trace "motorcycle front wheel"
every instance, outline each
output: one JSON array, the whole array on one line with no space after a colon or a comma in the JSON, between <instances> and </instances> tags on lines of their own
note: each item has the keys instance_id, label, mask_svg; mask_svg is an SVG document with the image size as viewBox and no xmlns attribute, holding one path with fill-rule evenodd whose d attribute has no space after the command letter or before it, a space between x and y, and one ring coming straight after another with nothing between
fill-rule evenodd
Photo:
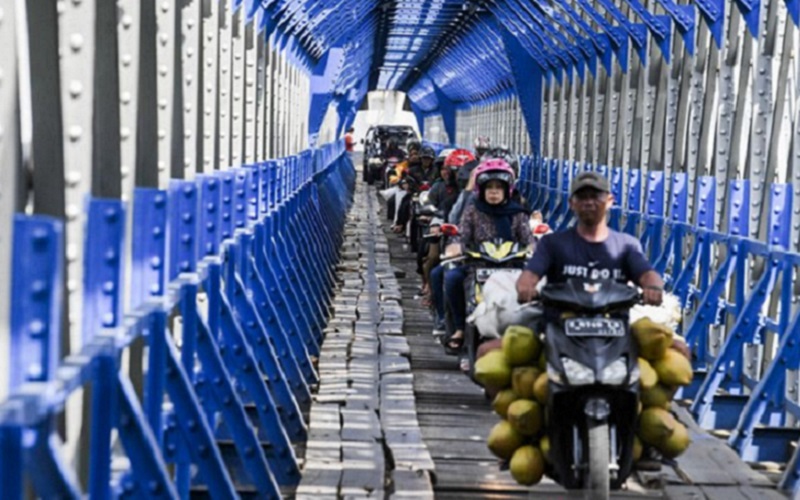
<instances>
[{"instance_id":1,"label":"motorcycle front wheel","mask_svg":"<svg viewBox=\"0 0 800 500\"><path fill-rule=\"evenodd\" d=\"M584 488L591 492L591 498L597 500L605 500L610 498L610 477L609 468L610 450L609 427L607 421L599 422L590 418L588 424L588 442L589 446L588 453L588 473L585 479Z\"/></svg>"}]
</instances>

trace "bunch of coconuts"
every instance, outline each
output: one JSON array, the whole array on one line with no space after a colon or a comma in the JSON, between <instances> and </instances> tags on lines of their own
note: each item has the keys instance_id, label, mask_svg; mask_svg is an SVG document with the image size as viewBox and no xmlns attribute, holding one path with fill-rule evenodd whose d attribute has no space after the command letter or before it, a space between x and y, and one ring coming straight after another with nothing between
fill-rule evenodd
<instances>
[{"instance_id":1,"label":"bunch of coconuts","mask_svg":"<svg viewBox=\"0 0 800 500\"><path fill-rule=\"evenodd\" d=\"M548 382L545 351L538 335L532 329L519 325L507 327L502 339L502 347L488 352L475 363L475 379L489 391L496 393L492 408L503 419L492 428L487 440L488 449L499 458L508 462L510 474L521 485L535 485L542 479L549 454L550 444L544 428L544 411L548 396ZM674 458L684 451L690 443L688 430L669 413L669 406L677 387L689 384L692 378L692 369L689 360L680 352L672 347L675 336L671 328L643 316L630 326L639 347L640 389L640 413L634 451L634 460L641 458L643 443L654 447L667 457Z\"/></svg>"}]
</instances>

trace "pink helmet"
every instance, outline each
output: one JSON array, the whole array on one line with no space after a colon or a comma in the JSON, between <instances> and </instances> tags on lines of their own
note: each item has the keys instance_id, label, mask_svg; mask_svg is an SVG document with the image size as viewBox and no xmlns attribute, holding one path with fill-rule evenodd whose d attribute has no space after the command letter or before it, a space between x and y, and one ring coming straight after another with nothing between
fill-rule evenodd
<instances>
[{"instance_id":1,"label":"pink helmet","mask_svg":"<svg viewBox=\"0 0 800 500\"><path fill-rule=\"evenodd\" d=\"M514 192L515 175L513 170L505 160L501 159L491 159L482 163L477 167L476 172L474 192L480 194L486 184L492 180L497 180L506 184L506 192L508 198Z\"/></svg>"}]
</instances>

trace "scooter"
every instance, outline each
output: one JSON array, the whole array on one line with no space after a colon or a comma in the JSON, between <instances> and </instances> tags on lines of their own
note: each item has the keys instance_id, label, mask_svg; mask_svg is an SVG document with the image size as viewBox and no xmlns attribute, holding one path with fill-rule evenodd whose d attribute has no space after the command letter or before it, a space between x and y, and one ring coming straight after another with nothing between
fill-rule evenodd
<instances>
[{"instance_id":1,"label":"scooter","mask_svg":"<svg viewBox=\"0 0 800 500\"><path fill-rule=\"evenodd\" d=\"M493 241L484 241L476 249L467 249L465 265L471 266L473 272L469 273L465 282L465 295L467 303L466 313L468 318L483 300L483 288L490 277L495 273L522 269L530 255L528 247L515 242L497 239ZM479 346L486 340L471 321L466 321L464 333L465 338L463 354L468 360L470 378L477 383L474 377L474 367Z\"/></svg>"},{"instance_id":2,"label":"scooter","mask_svg":"<svg viewBox=\"0 0 800 500\"><path fill-rule=\"evenodd\" d=\"M437 214L437 207L428 202L430 192L427 184L423 184L420 188L420 192L414 195L411 206L410 235L409 239L410 243L410 248L412 252L419 252L422 245L424 236L427 232L431 221Z\"/></svg>"},{"instance_id":3,"label":"scooter","mask_svg":"<svg viewBox=\"0 0 800 500\"><path fill-rule=\"evenodd\" d=\"M640 292L635 288L612 281L586 281L573 279L561 284L548 284L541 290L541 300L545 307L544 328L549 394L545 417L547 432L551 444L548 474L567 489L591 490L594 498L608 498L610 490L620 488L632 471L634 434L637 415L639 383L638 351L629 333L628 314L630 308L641 301Z\"/></svg>"}]
</instances>

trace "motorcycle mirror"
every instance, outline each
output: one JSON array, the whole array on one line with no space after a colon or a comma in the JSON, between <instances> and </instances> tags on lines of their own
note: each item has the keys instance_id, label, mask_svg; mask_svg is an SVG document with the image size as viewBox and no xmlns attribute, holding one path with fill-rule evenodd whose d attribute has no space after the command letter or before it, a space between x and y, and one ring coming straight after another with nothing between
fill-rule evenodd
<instances>
[{"instance_id":1,"label":"motorcycle mirror","mask_svg":"<svg viewBox=\"0 0 800 500\"><path fill-rule=\"evenodd\" d=\"M543 223L538 225L537 225L535 229L534 230L534 234L538 235L542 235L547 233L551 230L548 224Z\"/></svg>"},{"instance_id":2,"label":"motorcycle mirror","mask_svg":"<svg viewBox=\"0 0 800 500\"><path fill-rule=\"evenodd\" d=\"M450 224L443 224L441 227L441 233L448 237L457 236L459 233L458 227L456 225Z\"/></svg>"}]
</instances>

